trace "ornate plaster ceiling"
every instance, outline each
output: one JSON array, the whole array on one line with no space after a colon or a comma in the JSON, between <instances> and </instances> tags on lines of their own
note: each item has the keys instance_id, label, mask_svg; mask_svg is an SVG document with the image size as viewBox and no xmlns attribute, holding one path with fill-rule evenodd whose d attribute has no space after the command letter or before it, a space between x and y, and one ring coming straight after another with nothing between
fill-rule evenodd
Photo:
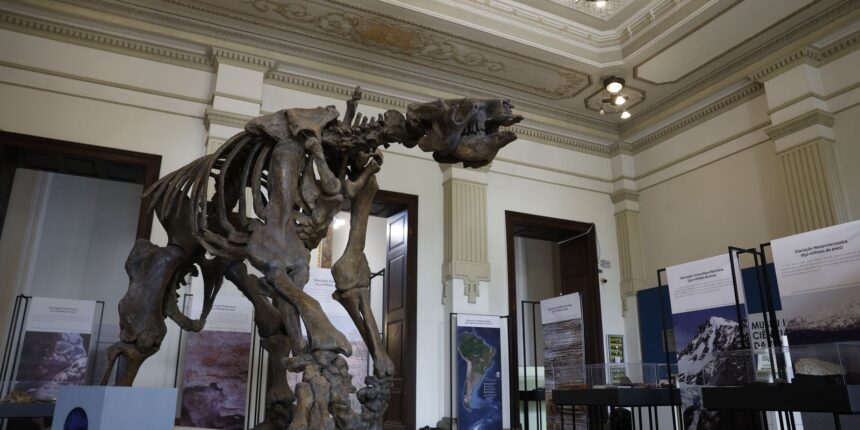
<instances>
[{"instance_id":1,"label":"ornate plaster ceiling","mask_svg":"<svg viewBox=\"0 0 860 430\"><path fill-rule=\"evenodd\" d=\"M430 94L436 89L472 95L505 95L540 121L557 127L575 124L609 133L631 128L639 119L668 111L705 87L715 92L745 79L746 68L778 49L810 42L835 21L860 14L860 0L612 0L604 11L594 11L594 5L568 0L64 0L17 0L21 3L70 14L74 6L117 27L104 16L124 17L123 26L162 37L155 28L170 28L186 40L220 40L233 46L250 46L262 51L332 65L313 68L335 75L341 82L360 81L373 74L383 80L403 81ZM625 123L616 115L599 115L592 107L604 77L622 75L630 86L632 119Z\"/></svg>"}]
</instances>

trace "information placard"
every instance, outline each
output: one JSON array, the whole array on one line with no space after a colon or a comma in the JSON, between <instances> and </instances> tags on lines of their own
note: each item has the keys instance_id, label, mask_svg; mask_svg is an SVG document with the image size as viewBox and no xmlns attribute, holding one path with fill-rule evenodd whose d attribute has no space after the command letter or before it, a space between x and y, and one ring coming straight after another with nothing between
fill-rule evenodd
<instances>
[{"instance_id":1,"label":"information placard","mask_svg":"<svg viewBox=\"0 0 860 430\"><path fill-rule=\"evenodd\" d=\"M32 297L27 312L27 318L19 363L16 375L15 390L26 392L35 398L41 400L55 400L58 388L64 385L82 385L86 383L89 356L90 342L94 326L96 301L89 301L36 297Z\"/></svg>"},{"instance_id":2,"label":"information placard","mask_svg":"<svg viewBox=\"0 0 860 430\"><path fill-rule=\"evenodd\" d=\"M748 361L724 353L744 349L748 335L743 328L746 324L746 310L742 304L738 309L735 298L743 302L743 287L736 253L720 255L666 268L672 313L675 344L678 355L678 379L681 390L684 428L693 430L710 428L720 422L719 413L703 409L701 401L701 386L728 385L745 383L748 375L745 365ZM736 289L733 279L732 260L734 258L735 278L738 284ZM737 364L731 361L736 358Z\"/></svg>"},{"instance_id":3,"label":"information placard","mask_svg":"<svg viewBox=\"0 0 860 430\"><path fill-rule=\"evenodd\" d=\"M501 329L500 316L494 316L459 314L457 318L456 341L457 367L458 429L502 429L502 419L503 415L502 404Z\"/></svg>"},{"instance_id":4,"label":"information placard","mask_svg":"<svg viewBox=\"0 0 860 430\"><path fill-rule=\"evenodd\" d=\"M770 241L782 305L782 316L785 321L785 331L790 345L795 345L860 340L860 220Z\"/></svg>"},{"instance_id":5,"label":"information placard","mask_svg":"<svg viewBox=\"0 0 860 430\"><path fill-rule=\"evenodd\" d=\"M555 410L552 401L552 390L583 388L585 381L584 337L581 300L580 293L573 293L540 301L542 329L543 327L544 347L545 385L548 428L560 428L561 422L560 411ZM587 427L586 414L581 410L577 411L575 428L579 430Z\"/></svg>"},{"instance_id":6,"label":"information placard","mask_svg":"<svg viewBox=\"0 0 860 430\"><path fill-rule=\"evenodd\" d=\"M242 296L218 295L215 299L202 331L188 334L185 348L181 408L176 424L181 426L217 429L237 429L244 428L252 335L253 308L251 302ZM201 314L203 301L202 296L195 296L192 300L191 315L196 318Z\"/></svg>"}]
</instances>

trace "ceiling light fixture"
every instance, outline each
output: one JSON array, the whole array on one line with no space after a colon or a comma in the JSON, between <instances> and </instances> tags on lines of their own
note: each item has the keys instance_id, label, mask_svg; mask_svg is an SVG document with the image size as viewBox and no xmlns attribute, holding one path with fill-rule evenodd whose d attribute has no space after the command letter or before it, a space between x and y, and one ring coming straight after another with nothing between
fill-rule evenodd
<instances>
[{"instance_id":1,"label":"ceiling light fixture","mask_svg":"<svg viewBox=\"0 0 860 430\"><path fill-rule=\"evenodd\" d=\"M631 115L624 106L630 100L631 94L635 94L637 90L630 90L630 93L622 93L626 88L624 79L618 76L610 76L603 80L603 86L598 105L591 107L596 108L600 115L604 115L608 113L613 114L620 114L620 118L625 120L631 117Z\"/></svg>"},{"instance_id":2,"label":"ceiling light fixture","mask_svg":"<svg viewBox=\"0 0 860 430\"><path fill-rule=\"evenodd\" d=\"M625 80L617 76L612 76L604 80L604 89L612 94L617 94L624 88L625 84Z\"/></svg>"},{"instance_id":3,"label":"ceiling light fixture","mask_svg":"<svg viewBox=\"0 0 860 430\"><path fill-rule=\"evenodd\" d=\"M599 1L595 1L595 6L599 8L602 8L606 6L607 2L606 0L597 0Z\"/></svg>"}]
</instances>

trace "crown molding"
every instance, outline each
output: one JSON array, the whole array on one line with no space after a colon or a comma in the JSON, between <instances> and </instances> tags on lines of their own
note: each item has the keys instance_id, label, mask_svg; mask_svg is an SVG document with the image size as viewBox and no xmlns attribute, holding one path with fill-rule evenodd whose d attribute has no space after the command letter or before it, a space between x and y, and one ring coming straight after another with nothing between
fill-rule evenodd
<instances>
[{"instance_id":1,"label":"crown molding","mask_svg":"<svg viewBox=\"0 0 860 430\"><path fill-rule=\"evenodd\" d=\"M670 112L672 107L681 105L684 101L706 96L702 89L715 87L727 79L733 79L746 69L753 67L757 64L761 64L761 60L797 41L833 23L833 22L851 15L860 9L860 1L852 0L841 0L830 8L826 9L776 38L759 46L735 60L706 74L701 78L680 89L672 94L638 112L633 118L620 126L622 134L638 128L642 128L654 117L666 112ZM749 76L748 72L739 76Z\"/></svg>"},{"instance_id":2,"label":"crown molding","mask_svg":"<svg viewBox=\"0 0 860 430\"><path fill-rule=\"evenodd\" d=\"M455 0L455 3L465 4L472 8L491 13L514 22L522 22L554 35L560 36L570 41L590 46L596 48L606 48L618 46L631 42L658 25L672 26L687 16L673 16L675 11L691 3L698 3L701 8L708 0L661 0L652 7L642 9L614 30L602 31L586 28L575 21L563 18L553 14L537 13L526 10L518 2L477 0Z\"/></svg>"},{"instance_id":3,"label":"crown molding","mask_svg":"<svg viewBox=\"0 0 860 430\"><path fill-rule=\"evenodd\" d=\"M0 11L0 28L49 39L142 58L199 70L214 71L214 64L210 56L140 41L92 30L84 29L5 11Z\"/></svg>"},{"instance_id":4,"label":"crown molding","mask_svg":"<svg viewBox=\"0 0 860 430\"><path fill-rule=\"evenodd\" d=\"M764 85L758 82L753 82L738 90L659 129L632 143L619 143L619 150L625 149L635 154L652 147L724 112L764 94Z\"/></svg>"},{"instance_id":5,"label":"crown molding","mask_svg":"<svg viewBox=\"0 0 860 430\"><path fill-rule=\"evenodd\" d=\"M159 33L159 29L138 23L150 23L171 29L174 38L197 44L210 44L217 45L225 43L235 46L243 46L242 50L261 54L265 58L273 59L282 65L291 65L299 59L320 63L321 69L333 73L338 69L346 69L397 83L416 85L424 88L446 92L452 95L487 98L508 97L520 110L564 123L571 123L603 133L618 133L618 125L585 114L539 103L520 96L504 95L495 91L477 87L467 83L458 83L451 80L406 71L402 68L393 67L353 57L339 55L301 44L238 31L172 15L168 15L151 10L134 7L130 4L101 0L61 0L65 4L71 5L80 10L65 10L61 13L72 14L92 20L91 11L95 10L134 20L122 24L132 29ZM193 54L195 61L201 61L206 65L197 67L213 71L215 65L210 55ZM20 0L25 2L36 1L35 7L47 8L36 0ZM448 69L452 75L468 78L470 77ZM156 55L152 58L161 62L166 60ZM32 21L38 22L43 20L36 18L27 18ZM95 48L102 49L102 44L95 44ZM76 29L84 34L90 30ZM342 77L347 79L351 76L341 73ZM179 54L187 51L175 49ZM137 42L144 46L149 46L144 42ZM205 37L214 38L208 42ZM135 55L132 51L123 53ZM334 66L330 70L324 66Z\"/></svg>"},{"instance_id":6,"label":"crown molding","mask_svg":"<svg viewBox=\"0 0 860 430\"><path fill-rule=\"evenodd\" d=\"M772 140L776 140L812 126L821 125L829 128L833 127L835 120L834 115L819 109L811 111L792 119L766 129L765 132Z\"/></svg>"},{"instance_id":7,"label":"crown molding","mask_svg":"<svg viewBox=\"0 0 860 430\"><path fill-rule=\"evenodd\" d=\"M241 67L254 69L265 73L276 68L277 62L272 59L220 47L212 47L210 54L213 63L235 65Z\"/></svg>"},{"instance_id":8,"label":"crown molding","mask_svg":"<svg viewBox=\"0 0 860 430\"><path fill-rule=\"evenodd\" d=\"M244 129L245 126L253 117L209 108L206 110L204 118L204 124L206 128L209 128L210 124L215 124L242 129Z\"/></svg>"},{"instance_id":9,"label":"crown molding","mask_svg":"<svg viewBox=\"0 0 860 430\"><path fill-rule=\"evenodd\" d=\"M750 79L755 81L764 82L773 78L799 65L804 64L820 67L860 48L860 31L848 35L822 48L811 46L804 47L788 54L775 61L760 68L749 75Z\"/></svg>"}]
</instances>

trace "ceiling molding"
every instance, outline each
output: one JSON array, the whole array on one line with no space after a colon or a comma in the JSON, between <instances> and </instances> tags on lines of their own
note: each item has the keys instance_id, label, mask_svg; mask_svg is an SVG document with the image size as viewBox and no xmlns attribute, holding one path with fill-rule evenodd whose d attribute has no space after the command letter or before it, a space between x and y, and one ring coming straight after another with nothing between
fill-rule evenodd
<instances>
[{"instance_id":1,"label":"ceiling molding","mask_svg":"<svg viewBox=\"0 0 860 430\"><path fill-rule=\"evenodd\" d=\"M466 7L476 9L494 14L510 21L521 22L538 28L546 32L563 37L567 40L591 46L595 48L606 48L625 44L631 42L644 34L649 30L660 24L670 27L688 16L677 16L673 13L685 5L694 2L705 4L708 0L662 0L653 7L642 9L616 29L607 31L600 31L584 26L578 22L553 14L533 12L533 7L526 11L520 3L511 1L461 0L455 0L456 3L462 4Z\"/></svg>"},{"instance_id":2,"label":"ceiling molding","mask_svg":"<svg viewBox=\"0 0 860 430\"><path fill-rule=\"evenodd\" d=\"M671 111L671 107L679 105L683 100L692 100L694 96L706 97L708 93L703 93L701 89L710 87L728 79L734 79L738 73L760 62L762 58L767 58L770 53L776 52L804 37L860 9L860 1L852 0L842 0L833 6L812 17L800 25L794 27L782 35L764 44L729 63L712 71L701 78L687 85L639 112L630 120L620 126L622 134L631 130L645 126L652 117Z\"/></svg>"},{"instance_id":3,"label":"ceiling molding","mask_svg":"<svg viewBox=\"0 0 860 430\"><path fill-rule=\"evenodd\" d=\"M650 148L687 130L748 101L764 94L764 85L756 81L746 86L677 120L638 140L627 145L627 149L635 154Z\"/></svg>"},{"instance_id":4,"label":"ceiling molding","mask_svg":"<svg viewBox=\"0 0 860 430\"><path fill-rule=\"evenodd\" d=\"M658 82L645 78L640 73L638 69L661 54L700 30L734 8L744 0L733 0L732 4L721 11L717 14L700 23L667 45L652 54L632 67L634 78L652 85L664 85L678 82L683 79L699 70L730 52L734 47L730 48L724 52L717 55L705 61L700 65L674 80L662 82ZM765 29L737 45L736 46L742 45L751 39L768 30Z\"/></svg>"},{"instance_id":5,"label":"ceiling molding","mask_svg":"<svg viewBox=\"0 0 860 430\"><path fill-rule=\"evenodd\" d=\"M755 81L764 82L773 78L801 64L806 64L818 67L824 65L860 48L860 30L829 44L823 48L817 48L813 46L807 46L790 53L775 61L760 68L749 75L750 79Z\"/></svg>"},{"instance_id":6,"label":"ceiling molding","mask_svg":"<svg viewBox=\"0 0 860 430\"><path fill-rule=\"evenodd\" d=\"M776 140L812 126L821 125L832 129L835 119L834 115L819 109L815 109L802 115L766 129L765 132L772 140Z\"/></svg>"},{"instance_id":7,"label":"ceiling molding","mask_svg":"<svg viewBox=\"0 0 860 430\"><path fill-rule=\"evenodd\" d=\"M199 34L213 38L212 44L232 43L268 53L282 65L290 65L292 59L303 59L344 69L350 69L382 79L420 86L427 89L447 92L452 95L479 97L507 97L521 110L564 123L571 123L605 133L617 133L619 128L616 124L578 112L557 107L517 96L477 87L467 83L457 83L452 80L411 72L402 68L374 63L361 58L340 55L287 41L265 37L257 34L239 32L193 20L135 7L129 4L103 0L61 0L66 3L82 8L78 11L65 10L61 13L72 13L91 20L90 11L96 10L134 20L121 24L137 30L166 35L142 23L153 23L181 32L173 38L194 43L207 43L190 34ZM202 60L206 70L214 70L209 56L193 53L194 61ZM109 49L107 45L95 44L98 49ZM36 22L51 22L36 18L27 18ZM153 56L154 60L165 61L163 57ZM144 46L150 46L144 42L139 42ZM134 55L132 51L122 53ZM78 30L86 33L90 30ZM348 74L342 78L349 79Z\"/></svg>"},{"instance_id":8,"label":"ceiling molding","mask_svg":"<svg viewBox=\"0 0 860 430\"><path fill-rule=\"evenodd\" d=\"M174 5L196 13L203 13L281 32L292 34L339 46L346 44L365 50L369 48L378 55L468 79L497 82L506 88L512 88L536 96L557 100L575 97L592 83L588 73L427 26L362 8L354 4L334 0L323 3L306 2L302 4L288 0L250 0L240 3L248 6L248 11L242 11L208 3L204 0L161 0L162 3ZM195 31L215 32L220 37L232 41L249 38L247 34L227 30L197 18L187 29ZM161 21L183 19L179 15L167 17L152 10L142 11L133 7L119 7L103 0L66 0L74 2L108 4L115 10L122 10ZM287 40L270 36L262 36L266 39L277 40L281 46ZM509 75L518 68L525 74L518 78ZM508 64L515 59L519 64ZM254 11L263 15L253 15ZM545 75L541 81L539 74Z\"/></svg>"},{"instance_id":9,"label":"ceiling molding","mask_svg":"<svg viewBox=\"0 0 860 430\"><path fill-rule=\"evenodd\" d=\"M211 47L211 53L212 61L219 64L222 63L229 64L261 71L265 73L275 68L277 64L275 60L242 52L219 47Z\"/></svg>"},{"instance_id":10,"label":"ceiling molding","mask_svg":"<svg viewBox=\"0 0 860 430\"><path fill-rule=\"evenodd\" d=\"M0 28L49 39L142 58L185 67L208 71L214 71L214 63L210 56L144 42L96 31L74 27L67 25L21 15L0 10Z\"/></svg>"}]
</instances>

